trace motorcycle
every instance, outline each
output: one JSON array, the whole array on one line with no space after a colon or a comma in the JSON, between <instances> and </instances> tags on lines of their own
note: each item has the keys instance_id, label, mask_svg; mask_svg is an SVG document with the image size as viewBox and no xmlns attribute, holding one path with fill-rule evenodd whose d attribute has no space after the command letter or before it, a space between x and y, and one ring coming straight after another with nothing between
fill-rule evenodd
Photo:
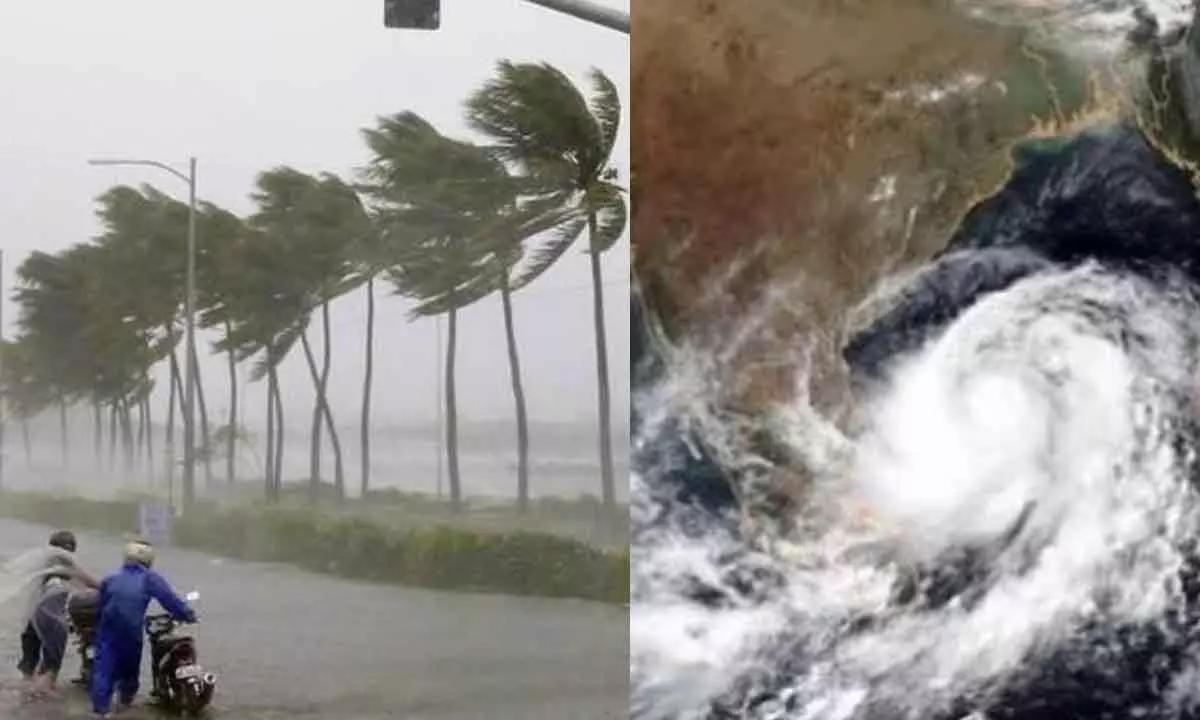
<instances>
[{"instance_id":1,"label":"motorcycle","mask_svg":"<svg viewBox=\"0 0 1200 720\"><path fill-rule=\"evenodd\" d=\"M95 654L94 633L99 611L99 593L95 590L89 589L73 593L68 600L68 611L71 631L76 637L76 648L80 658L80 677L73 680L74 684L88 688L90 685Z\"/></svg>"},{"instance_id":2,"label":"motorcycle","mask_svg":"<svg viewBox=\"0 0 1200 720\"><path fill-rule=\"evenodd\" d=\"M216 675L206 671L198 664L194 637L175 633L180 625L167 614L147 614L145 621L145 630L150 642L153 686L151 693L162 708L173 714L199 715L210 703L215 692ZM72 682L90 688L95 652L94 642L99 596L93 589L71 595L68 605L72 631L76 636L76 644L80 657L81 676ZM199 599L199 593L191 592L184 596L190 604Z\"/></svg>"},{"instance_id":3,"label":"motorcycle","mask_svg":"<svg viewBox=\"0 0 1200 720\"><path fill-rule=\"evenodd\" d=\"M194 638L188 635L175 633L180 624L166 613L146 615L145 629L150 641L153 685L152 693L163 708L172 713L185 713L196 717L209 705L215 692L216 676L199 665ZM190 603L195 602L199 596L197 592L190 592L184 598Z\"/></svg>"}]
</instances>

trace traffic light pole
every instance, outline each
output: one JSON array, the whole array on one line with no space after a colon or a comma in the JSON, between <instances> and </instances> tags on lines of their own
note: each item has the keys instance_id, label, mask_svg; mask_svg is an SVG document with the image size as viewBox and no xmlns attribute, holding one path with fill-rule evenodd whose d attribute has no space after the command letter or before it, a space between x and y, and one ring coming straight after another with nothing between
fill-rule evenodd
<instances>
[{"instance_id":1,"label":"traffic light pole","mask_svg":"<svg viewBox=\"0 0 1200 720\"><path fill-rule=\"evenodd\" d=\"M384 0L384 27L395 29L433 31L439 29L441 22L440 13L442 0ZM628 14L597 3L592 0L524 0L531 3L630 35L630 19Z\"/></svg>"},{"instance_id":2,"label":"traffic light pole","mask_svg":"<svg viewBox=\"0 0 1200 720\"><path fill-rule=\"evenodd\" d=\"M524 0L544 7L630 35L630 20L628 14L585 0Z\"/></svg>"}]
</instances>

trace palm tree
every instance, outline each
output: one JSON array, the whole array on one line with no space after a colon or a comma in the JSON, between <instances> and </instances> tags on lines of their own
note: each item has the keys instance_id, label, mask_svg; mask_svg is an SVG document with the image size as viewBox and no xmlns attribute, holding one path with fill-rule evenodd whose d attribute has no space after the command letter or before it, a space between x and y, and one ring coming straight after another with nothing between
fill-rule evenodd
<instances>
[{"instance_id":1,"label":"palm tree","mask_svg":"<svg viewBox=\"0 0 1200 720\"><path fill-rule=\"evenodd\" d=\"M0 345L0 391L3 395L6 408L21 425L24 450L27 465L32 465L32 446L30 434L29 421L48 408L52 402L51 389L45 378L40 375L37 360L27 342L7 341Z\"/></svg>"},{"instance_id":2,"label":"palm tree","mask_svg":"<svg viewBox=\"0 0 1200 720\"><path fill-rule=\"evenodd\" d=\"M363 132L373 158L362 174L367 183L362 187L375 204L384 246L390 249L394 263L388 273L398 291L418 301L412 316L447 315L448 331L445 374L446 448L451 505L456 510L461 507L462 487L458 461L457 415L455 372L458 311L493 292L497 286L496 257L504 245L481 234L479 229L513 198L514 190L502 165L483 148L446 137L421 116L407 111L379 119L376 127Z\"/></svg>"},{"instance_id":3,"label":"palm tree","mask_svg":"<svg viewBox=\"0 0 1200 720\"><path fill-rule=\"evenodd\" d=\"M185 232L187 217L186 206L149 186L136 189L125 186L117 186L98 197L98 215L104 229L97 242L112 259L112 268L104 273L114 285L113 294L123 299L128 317L134 318L151 347L154 360L166 359L169 365L168 408L166 439L169 449L174 447L175 414L178 404L181 414L184 392L177 349L183 336L179 326L186 255ZM200 418L200 448L208 446L208 420L203 383L197 378L197 399ZM205 461L206 478L211 478L211 462ZM191 497L194 488L184 487L184 497ZM166 468L169 475L174 473L174 463L169 461ZM131 271L138 273L136 280L128 276ZM205 257L202 243L200 257Z\"/></svg>"},{"instance_id":4,"label":"palm tree","mask_svg":"<svg viewBox=\"0 0 1200 720\"><path fill-rule=\"evenodd\" d=\"M313 263L316 301L320 303L323 335L323 354L317 389L317 405L313 421L316 438L320 438L320 421L323 416L334 451L336 492L339 499L346 497L341 446L328 400L328 381L330 376L332 343L329 304L355 286L349 280L352 276L352 252L361 245L360 239L372 232L371 222L356 191L335 175L324 172L316 181L301 207L309 235L306 253ZM312 466L319 473L320 457L318 452L313 458ZM309 352L310 370L316 370Z\"/></svg>"},{"instance_id":5,"label":"palm tree","mask_svg":"<svg viewBox=\"0 0 1200 720\"><path fill-rule=\"evenodd\" d=\"M267 500L278 500L281 492L284 427L281 389L279 383L278 366L303 335L308 309L306 295L300 291L291 271L294 262L285 239L259 228L259 217L250 218L244 238L232 251L238 272L232 275L219 307L212 309L228 320L228 332L217 344L217 351L233 353L238 363L258 356L251 374L251 381L267 380L267 433L264 486Z\"/></svg>"},{"instance_id":6,"label":"palm tree","mask_svg":"<svg viewBox=\"0 0 1200 720\"><path fill-rule=\"evenodd\" d=\"M149 186L143 186L143 194L155 210L156 232L151 245L143 255L144 260L151 261L155 254L168 255L160 261L168 268L163 277L172 279L173 303L169 306L172 310L171 335L172 349L182 337L176 326L184 300L183 294L186 263L186 248L185 243L188 214L187 205ZM210 426L206 397L202 375L198 372L194 379L196 408L200 420L199 451L198 457L203 463L206 487L211 488L213 484L211 453L206 451L211 442ZM176 391L182 405L185 396L181 374L176 371L173 380L177 385ZM198 349L193 345L184 349L192 356L193 367L199 367ZM202 234L198 234L197 256L202 256L206 242ZM177 360L172 356L173 368L178 366ZM200 221L205 219L201 214Z\"/></svg>"},{"instance_id":7,"label":"palm tree","mask_svg":"<svg viewBox=\"0 0 1200 720\"><path fill-rule=\"evenodd\" d=\"M302 333L299 338L315 387L310 456L310 500L316 501L320 484L320 451L322 420L329 433L335 460L335 485L339 498L345 494L343 461L340 441L328 402L327 392L332 350L329 303L348 287L345 282L350 273L349 250L369 226L366 214L354 191L337 177L329 174L316 178L282 166L260 175L255 199L260 208L253 221L257 227L284 240L295 260L291 263L292 290L301 297L301 313L296 322L306 328L312 312L320 307L324 338L322 363L319 370L306 333Z\"/></svg>"},{"instance_id":8,"label":"palm tree","mask_svg":"<svg viewBox=\"0 0 1200 720\"><path fill-rule=\"evenodd\" d=\"M519 513L524 514L528 511L530 490L529 475L529 444L528 421L512 302L513 293L520 288L514 285L513 279L524 257L526 244L533 245L536 254L538 237L559 225L561 215L556 209L558 198L523 195L521 190L528 190L522 179L508 175L502 164L498 165L499 171L506 174L505 184L513 188L513 194L506 204L496 209L495 214L481 223L479 230L482 236L495 239L500 243L495 256L495 276L502 309L516 422L517 446L517 505Z\"/></svg>"},{"instance_id":9,"label":"palm tree","mask_svg":"<svg viewBox=\"0 0 1200 720\"><path fill-rule=\"evenodd\" d=\"M225 297L237 290L239 244L244 240L245 226L241 219L232 213L210 203L204 203L199 207L197 262L197 280L199 323L202 328L219 328L226 339L230 335L232 318ZM237 359L233 348L225 350L229 387L229 404L226 428L239 428L239 405ZM214 442L224 441L226 445L226 483L231 486L235 482L237 445L242 436L239 432L223 432L219 429L213 438ZM207 455L214 450L206 447Z\"/></svg>"},{"instance_id":10,"label":"palm tree","mask_svg":"<svg viewBox=\"0 0 1200 720\"><path fill-rule=\"evenodd\" d=\"M252 197L258 209L248 222L259 236L255 246L260 270L271 270L281 276L272 283L274 303L252 303L251 319L264 326L253 339L255 351L262 350L264 356L254 374L260 378L265 371L268 381L268 464L273 467L276 498L281 487L283 432L282 396L279 391L277 367L299 340L313 378L315 392L314 425L310 438L310 486L314 500L319 477L321 397L319 383L307 337L307 329L315 303L311 298L314 271L304 253L306 235L300 209L311 191L313 177L287 167L277 167L259 174Z\"/></svg>"},{"instance_id":11,"label":"palm tree","mask_svg":"<svg viewBox=\"0 0 1200 720\"><path fill-rule=\"evenodd\" d=\"M17 286L15 297L18 308L19 343L28 351L30 360L38 369L38 376L45 385L48 404L58 406L60 419L60 457L64 468L69 462L69 438L65 408L70 400L86 392L84 388L94 371L89 341L91 334L86 324L90 299L87 294L89 268L77 248L57 255L34 252L17 268Z\"/></svg>"},{"instance_id":12,"label":"palm tree","mask_svg":"<svg viewBox=\"0 0 1200 720\"><path fill-rule=\"evenodd\" d=\"M516 280L517 287L523 286L552 266L587 228L591 271L596 349L602 498L606 506L615 505L615 482L612 456L610 394L600 257L622 237L628 220L623 190L615 184L616 170L609 165L620 125L620 100L614 83L597 69L590 72L592 95L586 98L564 73L547 64L500 62L495 77L470 96L466 104L467 121L472 128L489 138L503 158L514 164L520 172L539 183L547 196L558 199L558 226L554 237Z\"/></svg>"},{"instance_id":13,"label":"palm tree","mask_svg":"<svg viewBox=\"0 0 1200 720\"><path fill-rule=\"evenodd\" d=\"M535 259L541 253L554 251L555 231L562 222L561 199L553 193L539 195L536 181L509 175L506 167L499 165L506 177L505 184L513 188L513 194L503 206L497 208L495 215L481 225L480 232L501 242L496 255L496 277L503 316L516 421L518 464L517 507L520 514L528 512L530 491L529 476L529 444L528 421L512 302L513 294L523 286L514 284L514 274L519 272L527 245L531 246ZM540 242L549 230L551 238L546 245ZM524 284L530 283L535 276L522 278Z\"/></svg>"},{"instance_id":14,"label":"palm tree","mask_svg":"<svg viewBox=\"0 0 1200 720\"><path fill-rule=\"evenodd\" d=\"M119 447L125 472L130 475L139 469L139 457L135 452L132 412L153 389L149 370L161 356L155 342L157 320L143 293L145 286L129 280L130 267L136 268L125 244L111 242L80 246L79 251L87 260L89 282L84 288L89 300L88 310L84 317L92 367L92 375L81 390L87 390L93 404L107 406L110 414L111 462L115 465Z\"/></svg>"},{"instance_id":15,"label":"palm tree","mask_svg":"<svg viewBox=\"0 0 1200 720\"><path fill-rule=\"evenodd\" d=\"M118 246L81 244L55 256L34 252L18 269L19 284L16 296L20 309L21 342L38 368L38 373L53 390L51 394L59 408L64 465L69 462L68 432L66 426L66 407L77 400L86 398L96 405L109 407L113 418L113 436L120 430L124 445L127 470L134 470L129 406L145 392L147 374L155 359L149 328L137 312L138 292L120 287L127 279L123 271L127 268Z\"/></svg>"},{"instance_id":16,"label":"palm tree","mask_svg":"<svg viewBox=\"0 0 1200 720\"><path fill-rule=\"evenodd\" d=\"M506 257L499 275L502 308L509 362L510 380L514 401L517 427L518 477L518 510L522 515L527 511L529 502L529 465L528 461L529 447L528 421L513 314L512 299L511 268L516 266L519 254L515 249Z\"/></svg>"},{"instance_id":17,"label":"palm tree","mask_svg":"<svg viewBox=\"0 0 1200 720\"><path fill-rule=\"evenodd\" d=\"M369 215L364 231L349 250L351 265L343 293L360 286L364 288L366 299L364 366L360 420L360 498L366 498L370 487L371 465L371 405L374 371L374 340L376 320L375 282L393 264L383 240L385 236L378 218Z\"/></svg>"}]
</instances>

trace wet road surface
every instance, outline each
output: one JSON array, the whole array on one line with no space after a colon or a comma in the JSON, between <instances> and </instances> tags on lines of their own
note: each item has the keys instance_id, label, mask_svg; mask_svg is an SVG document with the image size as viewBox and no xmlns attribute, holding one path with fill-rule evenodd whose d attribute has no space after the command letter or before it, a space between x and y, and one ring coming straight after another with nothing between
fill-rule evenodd
<instances>
[{"instance_id":1,"label":"wet road surface","mask_svg":"<svg viewBox=\"0 0 1200 720\"><path fill-rule=\"evenodd\" d=\"M194 628L201 664L219 675L217 695L210 717L231 719L444 720L603 720L628 716L628 613L624 608L584 602L445 593L352 582L304 572L287 566L229 561L195 551L161 548L156 566L180 593L199 590L201 624ZM23 703L15 663L19 650L16 603L7 603L0 616L0 717L36 720L89 717L82 691L63 682L59 698L37 703ZM105 574L119 564L119 542L99 535L80 534L81 564L95 575ZM0 554L8 556L45 543L47 527L0 520ZM124 716L131 719L157 716L142 707ZM77 661L72 653L62 676L76 675ZM143 660L143 688L150 687Z\"/></svg>"}]
</instances>

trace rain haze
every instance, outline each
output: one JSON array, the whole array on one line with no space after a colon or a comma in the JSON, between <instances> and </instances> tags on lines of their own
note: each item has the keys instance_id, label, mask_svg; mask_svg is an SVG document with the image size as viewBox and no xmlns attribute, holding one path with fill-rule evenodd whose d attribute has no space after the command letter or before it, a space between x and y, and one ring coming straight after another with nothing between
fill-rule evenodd
<instances>
[{"instance_id":1,"label":"rain haze","mask_svg":"<svg viewBox=\"0 0 1200 720\"><path fill-rule=\"evenodd\" d=\"M5 297L10 299L17 265L33 250L55 252L99 234L95 198L114 184L147 184L186 202L186 184L152 168L88 166L90 158L142 158L167 162L185 170L188 156L198 157L198 196L244 217L254 210L249 196L257 173L284 164L312 174L328 171L352 181L369 156L360 131L381 116L412 109L451 137L474 140L463 118L462 101L492 75L498 60L551 62L586 88L588 68L597 67L614 80L624 101L628 85L628 37L519 0L444 2L441 29L435 32L385 30L381 2L336 3L272 0L181 5L138 0L116 3L72 1L60 3L7 3L0 7L0 87L10 100L0 151L0 169L6 180L0 206L7 227L3 238ZM514 308L531 425L532 493L596 494L596 369L588 261L581 244L543 278L516 294ZM432 442L395 441L396 427L432 437L437 415L438 333L435 319L409 320L412 304L379 282L372 422L377 451L373 483L434 491L436 448ZM490 297L459 313L458 406L464 439L463 482L466 495L504 495L512 493L512 401L500 302ZM347 477L355 477L358 420L362 393L365 297L359 290L334 302L330 406L347 448ZM617 468L625 468L628 389L628 241L603 257ZM314 400L311 381L298 348L280 367L288 440L284 477L300 477L307 470L307 430ZM265 382L250 382L248 363L241 369L242 419L257 449L239 460L243 473L255 475L265 427ZM214 427L224 424L228 383L224 360L210 351L214 337L200 336L201 375ZM57 451L57 421L44 417L35 427L35 450L51 459ZM167 371L159 364L153 408L156 424L165 418ZM628 185L627 108L613 160ZM81 409L72 429L82 456L92 436L87 412ZM501 450L473 462L472 437L491 435ZM537 469L547 459L580 465L569 479ZM3 317L6 336L15 336L17 308L9 302ZM10 435L10 466L18 472L21 451ZM309 332L318 353L322 337L315 322ZM387 457L403 445L404 459Z\"/></svg>"},{"instance_id":2,"label":"rain haze","mask_svg":"<svg viewBox=\"0 0 1200 720\"><path fill-rule=\"evenodd\" d=\"M106 715L104 686L127 692L132 648L144 646L140 689L126 718L136 720L209 702L208 717L238 719L603 720L627 715L629 241L625 235L601 257L615 469L601 463L592 267L583 235L545 275L516 290L512 303L529 425L529 483L520 483L517 423L499 269L516 278L543 243L525 242L526 264L513 266L512 221L580 222L580 179L603 238L618 195L603 168L580 172L579 156L602 155L612 106L589 77L593 67L612 80L624 106L629 84L628 35L520 0L443 0L439 31L384 28L384 1L68 2L0 4L0 92L11 99L0 154L3 271L0 458L0 717L58 720ZM252 197L261 173L286 166L303 174L271 196L287 207L264 224L239 222L198 207L198 299L229 314L197 338L199 377L212 436L212 463L197 462L194 487L185 481L182 420L173 413L174 458L165 458L171 370L163 360L166 328L182 326L184 207L156 195L109 191L147 185L186 205L189 183L157 169L89 160L162 162L186 174L191 156L197 160L196 195L242 219L265 215ZM401 113L416 113L443 136L483 146L498 140L469 130L463 103L492 80L532 90L522 105L554 127L522 135L523 150L541 148L571 120L572 147L535 166L497 162L495 154L447 142ZM325 353L319 304L332 299L328 411L344 452L344 473L337 472L327 428L320 472L311 472L310 441L318 396L301 343L294 343L278 369L278 394L252 372L258 360L305 317L316 365ZM144 565L160 572L199 615L156 597L192 644L132 636L104 619L146 612ZM413 318L417 302L397 292L396 277L413 296L460 299L471 281L491 294L457 311L456 398L451 406L444 390L450 316ZM99 577L138 577L137 590L96 593L74 576L67 608L51 608L46 553L52 551ZM347 266L397 271L376 275L369 463L359 462L369 319L364 286L340 295ZM231 401L228 356L213 345L241 324L256 357L236 364L240 438L231 470L222 457ZM45 616L71 631L60 676L45 668L57 636L29 619ZM629 187L627 109L611 157L621 189ZM284 411L283 461L267 434L269 394ZM363 130L380 128L381 118L396 118L394 144L369 150ZM592 103L586 119L560 81L542 62L563 72ZM410 175L370 181L360 171L375 159ZM458 409L458 452L444 433L448 406ZM18 303L18 267L38 251L38 259ZM522 65L525 87L497 67L504 59ZM50 530L72 529L79 540L50 540ZM520 116L491 93L489 109ZM29 635L40 640L43 658L30 660ZM597 2L628 13L628 0ZM329 172L362 192L321 179ZM573 161L570 188L558 171ZM183 366L186 344L173 347Z\"/></svg>"}]
</instances>

